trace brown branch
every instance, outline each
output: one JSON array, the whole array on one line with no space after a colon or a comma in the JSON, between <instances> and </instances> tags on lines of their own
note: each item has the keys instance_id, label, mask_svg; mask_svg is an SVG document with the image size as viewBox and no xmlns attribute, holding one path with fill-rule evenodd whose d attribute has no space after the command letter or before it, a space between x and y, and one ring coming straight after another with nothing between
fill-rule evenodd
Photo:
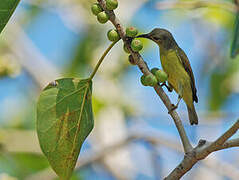
<instances>
[{"instance_id":1,"label":"brown branch","mask_svg":"<svg viewBox=\"0 0 239 180\"><path fill-rule=\"evenodd\" d=\"M230 2L220 1L214 1L196 0L198 1L194 0L196 1L166 1L158 2L157 5L157 9L163 10L172 9L190 9L207 8L218 8L226 10L233 13L237 12L237 11L239 8L234 4ZM235 0L236 3L237 0Z\"/></svg>"},{"instance_id":2,"label":"brown branch","mask_svg":"<svg viewBox=\"0 0 239 180\"><path fill-rule=\"evenodd\" d=\"M239 144L239 139L232 140L226 141L230 138L236 133L239 128L239 120L237 120L225 133L212 143L207 142L204 140L200 140L197 146L190 152L184 156L184 158L180 164L164 179L167 180L172 180L179 179L187 172L199 161L206 158L210 153L227 148L232 147L238 146Z\"/></svg>"},{"instance_id":3,"label":"brown branch","mask_svg":"<svg viewBox=\"0 0 239 180\"><path fill-rule=\"evenodd\" d=\"M239 138L234 139L230 140L229 140L225 142L222 146L215 148L215 151L221 150L234 147L239 147Z\"/></svg>"},{"instance_id":4,"label":"brown branch","mask_svg":"<svg viewBox=\"0 0 239 180\"><path fill-rule=\"evenodd\" d=\"M227 131L216 140L207 147L206 150L207 151L213 152L214 151L217 149L222 148L224 143L236 133L239 128L239 118L229 129L228 131Z\"/></svg>"},{"instance_id":5,"label":"brown branch","mask_svg":"<svg viewBox=\"0 0 239 180\"><path fill-rule=\"evenodd\" d=\"M130 51L130 53L133 57L134 59L137 63L138 68L140 69L142 73L146 75L151 74L151 73L146 63L143 59L141 55L139 53L132 51L132 50L129 43L128 43L124 28L117 17L115 15L113 11L109 11L106 9L106 5L104 0L98 0L98 1L110 18L110 20L117 30L121 38L124 42L126 46ZM173 119L178 131L184 148L184 152L186 153L192 150L192 146L188 138L184 128L182 124L181 120L178 115L176 111L175 110L170 113L170 114ZM156 93L157 93L169 111L171 110L173 106L165 92L163 90L161 86L157 85L154 88Z\"/></svg>"}]
</instances>

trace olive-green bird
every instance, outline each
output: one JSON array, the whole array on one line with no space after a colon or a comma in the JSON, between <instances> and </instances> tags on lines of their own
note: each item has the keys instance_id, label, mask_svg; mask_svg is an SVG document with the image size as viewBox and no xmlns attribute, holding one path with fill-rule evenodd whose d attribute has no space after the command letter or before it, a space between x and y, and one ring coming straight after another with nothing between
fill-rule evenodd
<instances>
[{"instance_id":1,"label":"olive-green bird","mask_svg":"<svg viewBox=\"0 0 239 180\"><path fill-rule=\"evenodd\" d=\"M167 73L168 77L168 83L169 87L173 88L179 95L177 104L174 109L178 107L180 100L183 99L187 106L189 119L191 125L198 124L198 117L194 105L194 100L197 104L198 100L197 95L197 90L195 85L195 81L191 66L189 61L186 55L182 49L178 46L175 40L170 32L164 29L159 28L155 28L154 30L147 34L143 34L138 36L139 37L147 38L157 43L160 49L160 58L163 70Z\"/></svg>"}]
</instances>

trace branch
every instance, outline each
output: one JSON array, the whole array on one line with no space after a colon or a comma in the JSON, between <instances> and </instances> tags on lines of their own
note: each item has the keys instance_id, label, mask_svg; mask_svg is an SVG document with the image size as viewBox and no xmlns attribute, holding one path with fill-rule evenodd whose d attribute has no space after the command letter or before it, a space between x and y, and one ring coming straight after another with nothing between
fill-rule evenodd
<instances>
[{"instance_id":1,"label":"branch","mask_svg":"<svg viewBox=\"0 0 239 180\"><path fill-rule=\"evenodd\" d=\"M229 140L225 142L222 146L215 148L215 151L217 151L229 148L235 147L239 147L239 138L237 138L235 139Z\"/></svg>"},{"instance_id":2,"label":"branch","mask_svg":"<svg viewBox=\"0 0 239 180\"><path fill-rule=\"evenodd\" d=\"M104 147L99 150L95 150L84 152L82 154L79 160L79 162L77 162L76 169L79 169L96 162L101 162L102 159L110 155L121 148L127 146L128 144L138 140L150 143L154 146L163 146L171 149L176 151L180 153L183 153L182 148L181 150L180 145L173 137L169 139L166 135L159 133L153 133L131 132L126 138L120 141L118 141L111 145ZM227 176L228 178L235 179L239 173L234 169L237 169L233 166L228 167L228 164L225 164L225 162L222 162L214 158L208 158L207 160L202 162L203 165L209 168L211 168L215 170L215 172L224 176ZM57 177L53 170L49 168L32 175L31 175L25 179L27 180L32 180L53 179ZM218 170L217 171L218 165L220 165L220 169L226 168L229 170L227 171L222 171ZM235 143L230 147L236 147ZM238 146L239 148L239 143Z\"/></svg>"},{"instance_id":3,"label":"branch","mask_svg":"<svg viewBox=\"0 0 239 180\"><path fill-rule=\"evenodd\" d=\"M106 9L106 5L104 0L98 0L98 1L110 18L110 20L117 30L121 38L125 44L126 46L130 51L130 53L133 57L136 62L138 67L144 75L146 75L151 74L151 73L146 63L143 59L141 55L139 53L132 51L132 50L129 43L127 41L124 28L117 17L115 15L113 11L109 11ZM170 113L170 114L173 119L178 131L184 148L184 152L187 153L191 151L192 150L192 146L188 138L184 128L182 124L181 120L178 115L176 111L175 110ZM154 88L156 92L163 102L168 110L169 111L173 108L172 104L169 99L165 92L164 92L162 87L158 85L157 84Z\"/></svg>"},{"instance_id":4,"label":"branch","mask_svg":"<svg viewBox=\"0 0 239 180\"><path fill-rule=\"evenodd\" d=\"M231 146L232 142L224 144L233 134L235 134L239 127L239 120L226 132L220 137L215 141L211 143L207 142L204 140L200 140L197 146L193 148L188 138L184 128L182 124L181 120L176 111L172 111L170 114L173 119L179 133L184 149L185 155L183 161L170 173L168 177L164 179L169 180L179 179L187 172L200 160L206 158L209 154L217 149L222 149ZM147 75L151 73L146 63L143 59L139 53L133 52L127 40L124 29L120 22L115 15L113 11L109 11L106 9L106 5L104 0L98 0L98 1L102 7L109 16L112 23L118 31L121 38L126 46L130 51L130 53L133 57L142 73L145 75ZM166 94L163 90L161 86L157 85L154 88L156 92L161 99L169 112L172 108L172 104ZM237 144L233 140L233 145Z\"/></svg>"},{"instance_id":5,"label":"branch","mask_svg":"<svg viewBox=\"0 0 239 180\"><path fill-rule=\"evenodd\" d=\"M236 133L239 128L239 118L229 129L228 131L227 131L221 136L207 147L206 151L212 152L219 148L219 149L222 148L224 143Z\"/></svg>"},{"instance_id":6,"label":"branch","mask_svg":"<svg viewBox=\"0 0 239 180\"><path fill-rule=\"evenodd\" d=\"M195 1L165 1L157 3L157 9L163 10L172 9L190 9L207 8L218 8L226 10L233 13L237 12L237 11L239 8L234 4L230 2L220 1L212 1L199 0ZM236 3L236 0L235 1Z\"/></svg>"},{"instance_id":7,"label":"branch","mask_svg":"<svg viewBox=\"0 0 239 180\"><path fill-rule=\"evenodd\" d=\"M110 45L105 51L99 60L90 76L89 79L92 80L99 68L104 59L109 52L119 40L117 41L115 41L110 44Z\"/></svg>"},{"instance_id":8,"label":"branch","mask_svg":"<svg viewBox=\"0 0 239 180\"><path fill-rule=\"evenodd\" d=\"M210 153L220 150L232 147L238 146L239 144L239 139L237 139L226 141L235 134L239 128L239 120L237 120L225 133L216 140L214 142L210 143L204 140L200 140L197 146L190 152L184 156L184 158L180 164L164 179L167 180L172 180L179 179L187 172L199 161L206 158Z\"/></svg>"}]
</instances>

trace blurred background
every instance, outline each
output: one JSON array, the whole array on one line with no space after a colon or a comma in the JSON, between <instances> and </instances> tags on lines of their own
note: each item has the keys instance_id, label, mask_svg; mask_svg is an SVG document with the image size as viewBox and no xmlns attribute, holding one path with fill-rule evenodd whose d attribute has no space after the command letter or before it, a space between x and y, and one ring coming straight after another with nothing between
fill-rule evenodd
<instances>
[{"instance_id":1,"label":"blurred background","mask_svg":"<svg viewBox=\"0 0 239 180\"><path fill-rule=\"evenodd\" d=\"M95 1L91 0L22 0L13 16L1 35L0 40L0 180L49 180L57 178L40 150L35 130L36 116L36 102L41 91L49 82L62 77L78 77L85 78L90 74L101 55L110 43L107 39L106 32L113 27L111 23L100 25L89 9ZM165 107L152 88L142 86L140 82L141 73L136 66L132 66L128 61L127 56L122 49L123 43L120 41L106 58L99 70L94 80L93 91L93 106L95 121L95 126L92 132L83 145L77 166L72 180L115 180L159 180L169 174L183 158L182 147L176 128ZM223 133L239 116L239 56L230 59L230 50L233 39L234 23L236 16L236 8L233 0L196 1L192 0L183 1L153 0L119 0L119 6L115 12L125 27L134 25L142 33L146 33L157 27L166 28L173 34L180 47L184 50L189 58L195 77L199 100L196 109L199 116L199 126L189 126L185 103L181 103L178 110L191 141L195 144L202 138L213 140ZM238 147L214 153L199 163L182 178L186 180L236 180L239 176L239 154ZM159 56L158 46L145 39L142 55L147 62L150 68L161 66ZM177 95L173 92L168 94L173 103L177 101Z\"/></svg>"}]
</instances>

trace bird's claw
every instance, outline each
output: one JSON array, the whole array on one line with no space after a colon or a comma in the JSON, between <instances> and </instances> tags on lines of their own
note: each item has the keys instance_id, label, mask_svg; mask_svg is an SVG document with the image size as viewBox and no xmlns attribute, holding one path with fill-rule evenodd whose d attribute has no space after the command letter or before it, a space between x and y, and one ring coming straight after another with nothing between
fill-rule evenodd
<instances>
[{"instance_id":1,"label":"bird's claw","mask_svg":"<svg viewBox=\"0 0 239 180\"><path fill-rule=\"evenodd\" d=\"M166 86L167 86L165 82L160 84L161 87Z\"/></svg>"},{"instance_id":2,"label":"bird's claw","mask_svg":"<svg viewBox=\"0 0 239 180\"><path fill-rule=\"evenodd\" d=\"M172 88L169 87L166 83L166 82L160 84L161 87L165 86L169 92L172 92Z\"/></svg>"}]
</instances>

